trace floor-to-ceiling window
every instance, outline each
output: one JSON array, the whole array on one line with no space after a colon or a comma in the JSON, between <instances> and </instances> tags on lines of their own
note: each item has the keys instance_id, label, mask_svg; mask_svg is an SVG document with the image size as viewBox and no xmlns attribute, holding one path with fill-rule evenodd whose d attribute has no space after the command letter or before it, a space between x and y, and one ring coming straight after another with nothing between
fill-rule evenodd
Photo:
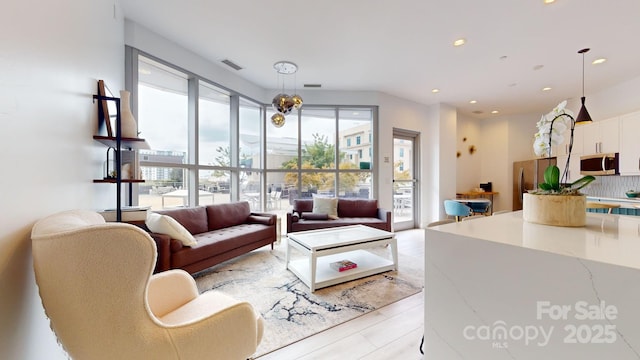
<instances>
[{"instance_id":1,"label":"floor-to-ceiling window","mask_svg":"<svg viewBox=\"0 0 640 360\"><path fill-rule=\"evenodd\" d=\"M130 48L127 52L132 57L130 63L135 64L128 74L141 137L147 139L150 149L140 151L141 172L145 183L138 185L138 204L156 209L180 206L202 205L240 200L249 201L253 210L287 211L293 199L314 195L375 198L373 178L377 114L377 108L372 106L318 106L308 105L287 115L285 126L278 128L272 125L270 119L273 114L270 104L263 104L217 85L211 81Z\"/></svg>"},{"instance_id":2,"label":"floor-to-ceiling window","mask_svg":"<svg viewBox=\"0 0 640 360\"><path fill-rule=\"evenodd\" d=\"M139 136L145 139L152 149L140 150L139 154L142 176L146 183L139 185L139 205L150 206L155 209L186 204L186 186L189 174L185 165L189 163L189 134L188 75L184 73L147 58L140 57L138 68L138 85L136 90L138 128L140 132Z\"/></svg>"},{"instance_id":3,"label":"floor-to-ceiling window","mask_svg":"<svg viewBox=\"0 0 640 360\"><path fill-rule=\"evenodd\" d=\"M199 205L204 205L217 202L230 202L231 169L231 115L230 106L231 98L229 93L203 81L199 81L198 91L197 124L198 169ZM207 195L211 192L215 195Z\"/></svg>"},{"instance_id":4,"label":"floor-to-ceiling window","mask_svg":"<svg viewBox=\"0 0 640 360\"><path fill-rule=\"evenodd\" d=\"M269 187L278 191L282 191L280 196L291 201L297 198L308 198L314 195L323 196L353 197L370 198L374 197L372 175L374 160L374 127L376 115L375 107L305 106L298 116L288 116L285 125L281 128L276 128L267 124L267 154L271 155L266 171Z\"/></svg>"}]
</instances>

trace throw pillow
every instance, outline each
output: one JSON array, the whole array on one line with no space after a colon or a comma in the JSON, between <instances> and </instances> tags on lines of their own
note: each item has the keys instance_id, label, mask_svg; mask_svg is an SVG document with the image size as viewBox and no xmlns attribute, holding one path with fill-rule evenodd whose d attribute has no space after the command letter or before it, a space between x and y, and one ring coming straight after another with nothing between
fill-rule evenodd
<instances>
[{"instance_id":1,"label":"throw pillow","mask_svg":"<svg viewBox=\"0 0 640 360\"><path fill-rule=\"evenodd\" d=\"M198 243L191 233L187 230L177 221L170 216L158 214L152 212L148 212L145 223L149 230L153 232L168 235L172 238L180 241L185 246L193 247Z\"/></svg>"},{"instance_id":2,"label":"throw pillow","mask_svg":"<svg viewBox=\"0 0 640 360\"><path fill-rule=\"evenodd\" d=\"M326 198L314 196L313 199L313 208L312 212L315 213L327 214L329 219L338 219L337 209L338 203L338 198Z\"/></svg>"},{"instance_id":3,"label":"throw pillow","mask_svg":"<svg viewBox=\"0 0 640 360\"><path fill-rule=\"evenodd\" d=\"M314 213L304 212L301 214L301 218L307 220L328 220L329 218L328 214L324 213Z\"/></svg>"}]
</instances>

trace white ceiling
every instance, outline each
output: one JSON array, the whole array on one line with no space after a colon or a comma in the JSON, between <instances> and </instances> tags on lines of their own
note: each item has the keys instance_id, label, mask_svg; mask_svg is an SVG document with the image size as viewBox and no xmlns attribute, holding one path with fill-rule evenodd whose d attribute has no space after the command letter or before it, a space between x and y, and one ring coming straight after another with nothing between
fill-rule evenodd
<instances>
[{"instance_id":1,"label":"white ceiling","mask_svg":"<svg viewBox=\"0 0 640 360\"><path fill-rule=\"evenodd\" d=\"M640 75L640 51L637 37L640 33L640 0L559 0L547 6L541 0L323 0L198 0L120 0L126 17L264 88L278 88L278 78L273 66L276 61L287 60L297 63L296 86L301 89L302 84L322 84L322 90L378 91L424 104L447 103L467 115L479 118L534 112L545 113L562 100L580 97L582 92L582 56L576 52L583 48L592 48L585 56L585 93L587 97L603 89ZM238 72L220 63L225 58L244 68ZM601 56L609 59L603 65L591 65L591 61ZM468 44L454 48L452 42L464 37ZM438 94L431 93L433 88L441 89ZM499 115L490 114L491 110L499 110ZM542 91L542 87L552 87L550 91Z\"/></svg>"}]
</instances>

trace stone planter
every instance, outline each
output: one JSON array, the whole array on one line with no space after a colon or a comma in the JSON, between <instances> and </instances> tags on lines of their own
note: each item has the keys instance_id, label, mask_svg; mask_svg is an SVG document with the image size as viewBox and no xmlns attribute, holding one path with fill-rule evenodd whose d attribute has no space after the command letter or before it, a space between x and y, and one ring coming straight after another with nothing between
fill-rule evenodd
<instances>
[{"instance_id":1,"label":"stone planter","mask_svg":"<svg viewBox=\"0 0 640 360\"><path fill-rule=\"evenodd\" d=\"M528 222L533 223L556 226L575 227L585 226L586 222L586 195L540 195L525 193L523 199L523 219Z\"/></svg>"}]
</instances>

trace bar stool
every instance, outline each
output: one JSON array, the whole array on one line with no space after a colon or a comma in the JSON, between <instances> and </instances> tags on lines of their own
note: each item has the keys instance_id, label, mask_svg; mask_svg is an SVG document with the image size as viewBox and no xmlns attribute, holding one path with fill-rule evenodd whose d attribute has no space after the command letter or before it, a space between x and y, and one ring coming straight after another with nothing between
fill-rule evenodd
<instances>
[{"instance_id":1,"label":"bar stool","mask_svg":"<svg viewBox=\"0 0 640 360\"><path fill-rule=\"evenodd\" d=\"M445 200L444 203L445 211L448 216L454 216L456 221L460 221L460 217L470 216L474 211L468 206L457 201L453 200Z\"/></svg>"},{"instance_id":2,"label":"bar stool","mask_svg":"<svg viewBox=\"0 0 640 360\"><path fill-rule=\"evenodd\" d=\"M596 202L587 202L586 207L588 209L608 209L608 214L611 214L613 209L615 208L619 208L620 206L619 204L615 204Z\"/></svg>"}]
</instances>

